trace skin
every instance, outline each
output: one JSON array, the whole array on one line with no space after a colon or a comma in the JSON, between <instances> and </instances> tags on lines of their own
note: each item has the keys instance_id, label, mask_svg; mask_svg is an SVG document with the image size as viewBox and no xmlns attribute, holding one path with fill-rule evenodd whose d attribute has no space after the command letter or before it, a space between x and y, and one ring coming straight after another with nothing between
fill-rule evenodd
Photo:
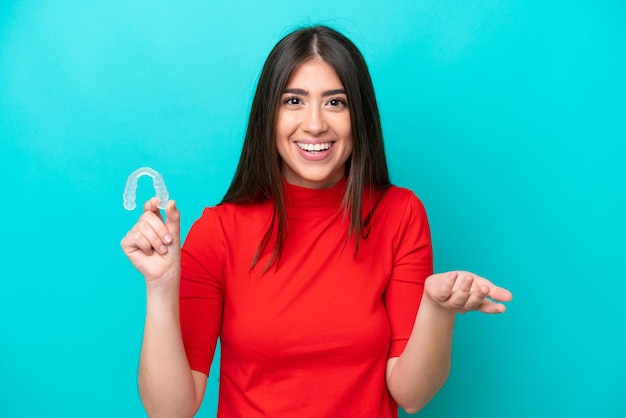
<instances>
[{"instance_id":1,"label":"skin","mask_svg":"<svg viewBox=\"0 0 626 418\"><path fill-rule=\"evenodd\" d=\"M346 162L352 151L351 121L344 86L331 66L319 59L303 62L292 74L283 93L276 120L276 146L283 163L283 175L288 183L313 189L332 187L344 176ZM297 144L330 144L330 149L324 152L310 153L303 152Z\"/></svg>"},{"instance_id":2,"label":"skin","mask_svg":"<svg viewBox=\"0 0 626 418\"><path fill-rule=\"evenodd\" d=\"M475 311L486 313L503 313L506 309L502 303L512 300L512 294L506 289L496 286L486 279L472 273L463 271L454 271L446 273L434 274L426 279L424 293L411 335L404 351L400 357L388 359L386 377L389 391L399 405L408 413L413 414L422 409L442 387L450 373L452 338L456 313Z\"/></svg>"},{"instance_id":3,"label":"skin","mask_svg":"<svg viewBox=\"0 0 626 418\"><path fill-rule=\"evenodd\" d=\"M180 256L180 214L173 201L169 201L166 210L167 221L164 222L157 206L158 200L154 198L144 204L144 212L134 226L121 241L122 248L129 259L144 277L146 286L146 313L138 379L141 398L149 417L193 417L200 405L205 391L207 375L190 369L182 341L179 313Z\"/></svg>"},{"instance_id":4,"label":"skin","mask_svg":"<svg viewBox=\"0 0 626 418\"><path fill-rule=\"evenodd\" d=\"M192 417L197 411L203 399L208 375L190 369L182 341L179 313L180 257L180 214L173 201L168 202L165 222L157 206L157 199L153 198L144 204L144 214L121 241L122 250L144 277L146 286L146 316L139 370L139 390L146 411L150 417ZM320 60L310 60L300 65L289 80L276 118L277 128L276 147L283 161L283 175L289 183L310 188L324 188L334 186L345 174L345 164L352 151L350 116L343 86L331 66ZM389 391L398 404L408 413L417 413L440 390L449 375L453 329L456 314L477 311L485 313L502 313L507 308L501 303L513 299L510 292L473 273L454 271L429 276L426 280L423 298L407 345L402 355L387 361L386 380ZM330 149L324 153L313 153L313 157L299 150L297 143L316 144L331 143Z\"/></svg>"}]
</instances>

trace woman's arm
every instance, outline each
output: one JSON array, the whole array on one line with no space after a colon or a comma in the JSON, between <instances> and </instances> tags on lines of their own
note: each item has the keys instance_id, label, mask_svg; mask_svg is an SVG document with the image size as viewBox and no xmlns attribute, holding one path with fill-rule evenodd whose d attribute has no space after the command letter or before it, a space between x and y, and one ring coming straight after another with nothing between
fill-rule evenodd
<instances>
[{"instance_id":1,"label":"woman's arm","mask_svg":"<svg viewBox=\"0 0 626 418\"><path fill-rule=\"evenodd\" d=\"M505 311L505 306L489 299L506 302L513 298L508 290L495 286L487 280L467 272L450 272L429 276L426 281L424 293L411 335L401 356L388 360L386 377L388 390L399 405L408 413L415 413L422 409L442 387L449 375L451 360L451 348L455 317L457 312L466 312L476 310L486 313L500 313Z\"/></svg>"},{"instance_id":2,"label":"woman's arm","mask_svg":"<svg viewBox=\"0 0 626 418\"><path fill-rule=\"evenodd\" d=\"M203 373L191 371L182 342L179 307L180 269L180 215L173 201L169 201L166 211L167 221L163 222L155 198L144 204L144 212L138 221L122 240L121 245L128 258L144 277L146 285L146 317L139 369L139 387L141 398L149 417L192 417L200 406L205 389L207 376Z\"/></svg>"},{"instance_id":3,"label":"woman's arm","mask_svg":"<svg viewBox=\"0 0 626 418\"><path fill-rule=\"evenodd\" d=\"M201 404L206 387L207 375L190 369L182 340L179 311L178 284L180 279L177 277L162 286L156 284L147 286L147 300L145 326L139 366L139 391L145 409L150 417L193 417Z\"/></svg>"}]
</instances>

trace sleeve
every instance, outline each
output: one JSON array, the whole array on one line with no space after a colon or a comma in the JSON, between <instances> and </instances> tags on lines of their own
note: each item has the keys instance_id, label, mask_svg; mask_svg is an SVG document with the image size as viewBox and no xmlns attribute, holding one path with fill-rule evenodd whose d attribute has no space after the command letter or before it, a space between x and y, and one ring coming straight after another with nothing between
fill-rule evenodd
<instances>
[{"instance_id":1,"label":"sleeve","mask_svg":"<svg viewBox=\"0 0 626 418\"><path fill-rule=\"evenodd\" d=\"M208 374L214 355L218 337L220 333L223 301L223 263L225 251L225 246L218 216L212 208L207 208L200 219L192 225L181 251L180 315L181 329L184 346L191 369Z\"/></svg>"},{"instance_id":2,"label":"sleeve","mask_svg":"<svg viewBox=\"0 0 626 418\"><path fill-rule=\"evenodd\" d=\"M426 278L433 273L433 257L430 230L425 209L422 202L410 191L406 205L400 204L400 224L393 239L393 266L391 276L385 296L385 300L391 327L391 342L389 358L397 357L401 355L411 334L422 297Z\"/></svg>"}]
</instances>

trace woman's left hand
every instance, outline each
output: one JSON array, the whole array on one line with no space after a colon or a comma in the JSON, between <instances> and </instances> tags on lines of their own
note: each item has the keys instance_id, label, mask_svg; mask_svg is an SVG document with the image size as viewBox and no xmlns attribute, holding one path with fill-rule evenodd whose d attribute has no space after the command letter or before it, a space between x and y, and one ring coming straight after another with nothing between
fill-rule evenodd
<instances>
[{"instance_id":1,"label":"woman's left hand","mask_svg":"<svg viewBox=\"0 0 626 418\"><path fill-rule=\"evenodd\" d=\"M485 313L500 313L505 312L506 308L501 302L507 302L513 299L511 292L504 288L496 286L486 279L472 273L464 271L453 271L445 273L433 274L426 279L424 294L441 307L454 312L464 313L476 310Z\"/></svg>"}]
</instances>

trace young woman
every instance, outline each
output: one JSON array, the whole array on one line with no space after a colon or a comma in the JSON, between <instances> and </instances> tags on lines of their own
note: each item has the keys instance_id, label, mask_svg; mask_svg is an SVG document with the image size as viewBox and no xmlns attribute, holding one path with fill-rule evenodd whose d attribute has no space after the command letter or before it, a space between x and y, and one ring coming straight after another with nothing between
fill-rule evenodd
<instances>
[{"instance_id":1,"label":"young woman","mask_svg":"<svg viewBox=\"0 0 626 418\"><path fill-rule=\"evenodd\" d=\"M200 406L218 338L221 344L219 417L397 417L398 405L411 414L421 409L443 385L448 376L455 313L477 310L487 313L505 312L501 302L511 300L510 292L466 271L434 274L430 234L424 206L411 191L390 185L384 151L381 125L372 83L363 57L353 43L331 28L318 26L298 30L283 38L270 53L260 76L239 165L229 190L218 206L207 208L190 230L181 252L179 213L171 200L163 223L154 199L146 202L143 215L121 242L125 253L146 279L147 310L139 373L140 396L150 417L193 416Z\"/></svg>"}]
</instances>

